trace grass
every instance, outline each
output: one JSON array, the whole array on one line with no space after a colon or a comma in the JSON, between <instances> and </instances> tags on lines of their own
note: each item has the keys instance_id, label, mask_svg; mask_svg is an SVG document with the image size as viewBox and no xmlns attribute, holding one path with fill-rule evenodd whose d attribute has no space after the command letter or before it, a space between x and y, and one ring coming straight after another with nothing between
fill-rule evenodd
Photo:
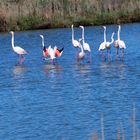
<instances>
[{"instance_id":1,"label":"grass","mask_svg":"<svg viewBox=\"0 0 140 140\"><path fill-rule=\"evenodd\" d=\"M132 131L133 129L132 136L132 140L139 140L140 138L139 133L137 132L139 132L137 128L136 117L136 110L135 105L133 105L133 109L132 122ZM92 138L92 140L105 140L106 138L105 137L105 133L107 133L103 130L105 130L104 125L104 117L102 113L101 117L101 121L100 119L101 123L101 133L99 134L95 132ZM126 137L125 131L123 127L122 123L120 123L120 128L119 126L118 131L116 136L116 140L126 140L125 135ZM101 138L98 137L101 135Z\"/></svg>"},{"instance_id":2,"label":"grass","mask_svg":"<svg viewBox=\"0 0 140 140\"><path fill-rule=\"evenodd\" d=\"M89 26L93 25L114 24L121 23L140 22L140 1L138 0L104 0L49 0L33 0L35 1L27 0L14 0L4 1L0 0L0 8L1 6L0 15L0 24L1 26L0 31L11 30L26 30L35 29L64 27L68 27L72 24L75 24L75 26L84 25Z\"/></svg>"}]
</instances>

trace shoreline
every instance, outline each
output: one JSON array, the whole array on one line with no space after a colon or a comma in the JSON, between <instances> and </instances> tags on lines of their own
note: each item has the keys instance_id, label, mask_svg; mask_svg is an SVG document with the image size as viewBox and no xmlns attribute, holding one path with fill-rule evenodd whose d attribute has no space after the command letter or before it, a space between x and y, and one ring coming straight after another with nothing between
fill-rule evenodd
<instances>
[{"instance_id":1,"label":"shoreline","mask_svg":"<svg viewBox=\"0 0 140 140\"><path fill-rule=\"evenodd\" d=\"M96 22L89 22L81 20L80 22L80 20L77 22L70 22L67 24L63 23L63 22L55 24L55 20L54 23L48 23L38 24L34 23L33 22L34 26L30 25L31 26L23 27L22 25L18 25L12 26L12 27L11 29L8 25L8 27L4 29L0 29L0 32L7 32L11 30L16 31L25 31L36 30L51 29L66 28L72 27L71 26L73 23L75 27L78 27L79 25L88 26L86 27L91 26L97 26L106 25L119 24L140 23L140 19L134 20L128 20L130 19L126 20L122 19L121 21L119 18L117 22L111 22L113 21L107 22L102 21L99 23L95 21Z\"/></svg>"}]
</instances>

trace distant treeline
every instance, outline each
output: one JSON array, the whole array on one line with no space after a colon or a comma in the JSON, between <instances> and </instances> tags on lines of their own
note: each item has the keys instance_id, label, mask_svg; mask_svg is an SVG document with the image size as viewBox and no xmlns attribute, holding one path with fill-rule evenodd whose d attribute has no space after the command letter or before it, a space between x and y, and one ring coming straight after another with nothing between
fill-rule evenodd
<instances>
[{"instance_id":1,"label":"distant treeline","mask_svg":"<svg viewBox=\"0 0 140 140\"><path fill-rule=\"evenodd\" d=\"M0 31L17 30L26 30L33 29L46 28L69 27L72 23L76 25L77 27L79 24L86 25L93 25L110 24L117 23L136 22L140 22L140 0L0 0Z\"/></svg>"}]
</instances>

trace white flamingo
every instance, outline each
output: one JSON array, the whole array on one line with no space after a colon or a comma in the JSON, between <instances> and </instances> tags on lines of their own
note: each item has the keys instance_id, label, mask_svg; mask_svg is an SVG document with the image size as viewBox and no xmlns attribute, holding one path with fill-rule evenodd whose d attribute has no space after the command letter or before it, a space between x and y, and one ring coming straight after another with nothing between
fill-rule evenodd
<instances>
[{"instance_id":1,"label":"white flamingo","mask_svg":"<svg viewBox=\"0 0 140 140\"><path fill-rule=\"evenodd\" d=\"M79 52L78 57L78 62L80 60L84 60L85 54L83 47L80 42L82 39L79 39L80 49L81 47L81 52Z\"/></svg>"},{"instance_id":2,"label":"white flamingo","mask_svg":"<svg viewBox=\"0 0 140 140\"><path fill-rule=\"evenodd\" d=\"M116 55L117 59L119 54L119 49L122 49L122 58L124 58L124 49L126 49L126 46L123 40L120 39L120 35L121 27L119 24L118 29L118 38L115 42L115 47L117 50Z\"/></svg>"},{"instance_id":3,"label":"white flamingo","mask_svg":"<svg viewBox=\"0 0 140 140\"><path fill-rule=\"evenodd\" d=\"M75 48L79 48L79 42L78 41L74 39L74 32L73 25L71 26L72 30L72 43Z\"/></svg>"},{"instance_id":4,"label":"white flamingo","mask_svg":"<svg viewBox=\"0 0 140 140\"><path fill-rule=\"evenodd\" d=\"M19 63L21 64L26 60L24 56L22 56L28 53L22 48L18 46L14 46L14 32L12 31L10 31L11 35L12 35L11 42L12 47L14 51L14 52L18 54L20 58L20 62Z\"/></svg>"},{"instance_id":5,"label":"white flamingo","mask_svg":"<svg viewBox=\"0 0 140 140\"><path fill-rule=\"evenodd\" d=\"M106 41L107 43L106 38L106 26L103 26L104 30L104 42L101 43L99 49L98 50L102 52L102 58L104 58L103 52L106 48Z\"/></svg>"},{"instance_id":6,"label":"white flamingo","mask_svg":"<svg viewBox=\"0 0 140 140\"><path fill-rule=\"evenodd\" d=\"M83 48L85 52L89 52L90 54L90 63L91 61L91 49L88 43L85 42L85 38L84 35L85 37L84 32L84 26L79 26L82 30L82 38L83 44Z\"/></svg>"},{"instance_id":7,"label":"white flamingo","mask_svg":"<svg viewBox=\"0 0 140 140\"><path fill-rule=\"evenodd\" d=\"M111 42L106 42L106 46L108 57L108 59L112 60L111 59L111 52L110 51L112 43L113 45L114 39L114 33L113 31L111 38Z\"/></svg>"},{"instance_id":8,"label":"white flamingo","mask_svg":"<svg viewBox=\"0 0 140 140\"><path fill-rule=\"evenodd\" d=\"M118 43L119 47L122 51L122 60L124 57L124 49L126 49L126 46L124 41L120 39L120 35L121 27L119 24L118 31Z\"/></svg>"},{"instance_id":9,"label":"white flamingo","mask_svg":"<svg viewBox=\"0 0 140 140\"><path fill-rule=\"evenodd\" d=\"M43 51L43 55L45 58L49 56L48 50L45 46L44 41L44 36L42 35L39 36L42 38L42 43Z\"/></svg>"},{"instance_id":10,"label":"white flamingo","mask_svg":"<svg viewBox=\"0 0 140 140\"><path fill-rule=\"evenodd\" d=\"M116 59L118 59L119 52L119 48L118 39L114 42L114 45L116 49ZM119 39L119 27L118 29L118 32L117 35Z\"/></svg>"}]
</instances>

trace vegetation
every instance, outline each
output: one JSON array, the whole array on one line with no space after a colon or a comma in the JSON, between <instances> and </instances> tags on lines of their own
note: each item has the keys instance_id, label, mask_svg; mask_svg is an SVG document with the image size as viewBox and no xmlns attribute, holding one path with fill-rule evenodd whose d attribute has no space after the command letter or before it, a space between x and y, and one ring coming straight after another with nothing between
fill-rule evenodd
<instances>
[{"instance_id":1,"label":"vegetation","mask_svg":"<svg viewBox=\"0 0 140 140\"><path fill-rule=\"evenodd\" d=\"M136 140L139 140L140 138L139 130L138 128L136 116L136 108L134 103L133 105L133 112L131 120L132 122L131 121L132 130L132 134L129 134L132 136L128 139ZM103 114L101 116L101 131L100 133L94 132L93 135L92 140L98 140L102 139L100 140L104 140L106 139L105 137L105 133L107 133L103 131L105 130L104 126L105 128L104 123L107 123L103 121L105 120L104 119ZM116 136L117 136L116 140L126 140L126 133L124 133L128 130L124 127L122 122L120 122L120 128L119 126L118 131Z\"/></svg>"},{"instance_id":2,"label":"vegetation","mask_svg":"<svg viewBox=\"0 0 140 140\"><path fill-rule=\"evenodd\" d=\"M69 27L72 23L76 25L82 24L85 25L94 25L109 24L116 23L135 22L139 22L140 20L140 1L138 0L4 0L6 1L0 0L0 25L1 25L0 29L1 31L12 30L10 29L17 30L24 30L42 28L64 27Z\"/></svg>"}]
</instances>

